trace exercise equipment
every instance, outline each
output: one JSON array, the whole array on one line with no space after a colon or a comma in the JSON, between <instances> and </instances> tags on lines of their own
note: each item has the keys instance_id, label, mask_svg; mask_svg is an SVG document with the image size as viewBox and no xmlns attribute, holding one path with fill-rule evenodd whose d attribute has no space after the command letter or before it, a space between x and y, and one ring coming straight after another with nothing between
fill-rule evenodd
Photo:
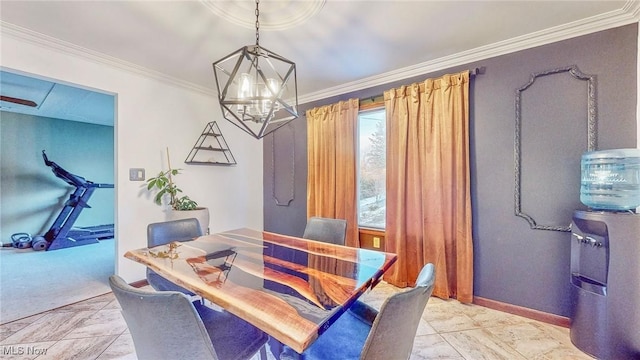
<instances>
[{"instance_id":1,"label":"exercise equipment","mask_svg":"<svg viewBox=\"0 0 640 360\"><path fill-rule=\"evenodd\" d=\"M35 250L53 250L95 243L102 239L114 238L113 224L85 227L73 228L75 222L84 208L91 208L88 204L89 199L97 188L113 188L114 184L95 183L75 174L70 173L54 162L49 160L44 149L42 154L45 164L50 167L56 176L76 188L65 203L63 208L50 228L43 236L36 237L32 240L31 245Z\"/></svg>"},{"instance_id":2,"label":"exercise equipment","mask_svg":"<svg viewBox=\"0 0 640 360\"><path fill-rule=\"evenodd\" d=\"M32 246L32 238L30 234L26 233L16 233L11 235L11 243L10 245L16 248L21 249L28 248Z\"/></svg>"}]
</instances>

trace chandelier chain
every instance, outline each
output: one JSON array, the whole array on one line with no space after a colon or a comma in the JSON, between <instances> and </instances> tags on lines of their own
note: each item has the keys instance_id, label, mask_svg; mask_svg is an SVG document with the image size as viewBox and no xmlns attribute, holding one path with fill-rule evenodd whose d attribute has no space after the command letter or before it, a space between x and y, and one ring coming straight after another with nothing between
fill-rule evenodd
<instances>
[{"instance_id":1,"label":"chandelier chain","mask_svg":"<svg viewBox=\"0 0 640 360\"><path fill-rule=\"evenodd\" d=\"M255 23L256 29L256 46L260 47L259 46L259 26L260 28L259 19L259 0L256 0L256 7L255 11L256 19Z\"/></svg>"}]
</instances>

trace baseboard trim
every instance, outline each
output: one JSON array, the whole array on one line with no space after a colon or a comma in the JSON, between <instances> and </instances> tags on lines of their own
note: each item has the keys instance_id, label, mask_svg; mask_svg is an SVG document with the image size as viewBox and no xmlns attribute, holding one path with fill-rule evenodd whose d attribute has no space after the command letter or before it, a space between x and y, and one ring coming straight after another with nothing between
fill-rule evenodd
<instances>
[{"instance_id":1,"label":"baseboard trim","mask_svg":"<svg viewBox=\"0 0 640 360\"><path fill-rule=\"evenodd\" d=\"M473 303L477 305L500 311L524 317L542 322L567 328L571 327L569 318L519 306L480 297L474 296Z\"/></svg>"},{"instance_id":2,"label":"baseboard trim","mask_svg":"<svg viewBox=\"0 0 640 360\"><path fill-rule=\"evenodd\" d=\"M132 287L139 288L149 285L146 279L141 280L137 281L130 283L130 284Z\"/></svg>"}]
</instances>

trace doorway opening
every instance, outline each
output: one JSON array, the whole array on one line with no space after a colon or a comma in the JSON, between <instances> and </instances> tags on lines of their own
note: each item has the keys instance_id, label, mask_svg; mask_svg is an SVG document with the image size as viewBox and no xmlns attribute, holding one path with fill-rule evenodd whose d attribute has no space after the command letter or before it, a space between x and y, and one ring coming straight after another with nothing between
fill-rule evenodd
<instances>
[{"instance_id":1,"label":"doorway opening","mask_svg":"<svg viewBox=\"0 0 640 360\"><path fill-rule=\"evenodd\" d=\"M0 67L0 167L2 171L0 182L0 242L11 244L13 234L25 233L33 237L47 233L65 206L73 197L74 187L60 180L43 159L43 149L49 158L71 173L97 183L114 184L116 164L115 149L115 95ZM110 292L108 277L115 272L116 237L84 245L39 251L11 246L3 246L0 251L0 325L9 322ZM73 226L88 227L100 224L116 224L115 188L106 188L95 191L75 221Z\"/></svg>"}]
</instances>

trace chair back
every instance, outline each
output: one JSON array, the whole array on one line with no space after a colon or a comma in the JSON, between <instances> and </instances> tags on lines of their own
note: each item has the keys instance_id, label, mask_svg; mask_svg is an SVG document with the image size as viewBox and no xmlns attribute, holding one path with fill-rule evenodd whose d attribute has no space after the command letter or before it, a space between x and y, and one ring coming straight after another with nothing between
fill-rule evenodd
<instances>
[{"instance_id":1,"label":"chair back","mask_svg":"<svg viewBox=\"0 0 640 360\"><path fill-rule=\"evenodd\" d=\"M199 222L196 218L182 219L156 223L152 223L147 226L147 246L152 247L166 244L175 241L188 241L203 235ZM193 296L193 293L169 281L152 270L147 267L146 272L147 281L155 290L162 291L178 291Z\"/></svg>"},{"instance_id":2,"label":"chair back","mask_svg":"<svg viewBox=\"0 0 640 360\"><path fill-rule=\"evenodd\" d=\"M203 235L199 222L196 218L188 218L156 223L152 223L147 226L147 246L150 247L166 244L173 241L187 241Z\"/></svg>"},{"instance_id":3,"label":"chair back","mask_svg":"<svg viewBox=\"0 0 640 360\"><path fill-rule=\"evenodd\" d=\"M303 238L308 239L341 245L345 245L345 241L347 225L347 221L342 219L336 219L316 217L310 217L304 230Z\"/></svg>"},{"instance_id":4,"label":"chair back","mask_svg":"<svg viewBox=\"0 0 640 360\"><path fill-rule=\"evenodd\" d=\"M367 360L409 359L411 354L419 322L433 290L435 279L435 270L433 264L426 264L418 276L415 288L395 294L386 299L374 321L366 341L360 359Z\"/></svg>"},{"instance_id":5,"label":"chair back","mask_svg":"<svg viewBox=\"0 0 640 360\"><path fill-rule=\"evenodd\" d=\"M110 286L122 309L122 313L132 337L138 359L144 360L181 359L218 359L206 329L194 306L183 293L175 292L162 292L148 291L135 288L129 285L120 277L113 274L109 279Z\"/></svg>"}]
</instances>

